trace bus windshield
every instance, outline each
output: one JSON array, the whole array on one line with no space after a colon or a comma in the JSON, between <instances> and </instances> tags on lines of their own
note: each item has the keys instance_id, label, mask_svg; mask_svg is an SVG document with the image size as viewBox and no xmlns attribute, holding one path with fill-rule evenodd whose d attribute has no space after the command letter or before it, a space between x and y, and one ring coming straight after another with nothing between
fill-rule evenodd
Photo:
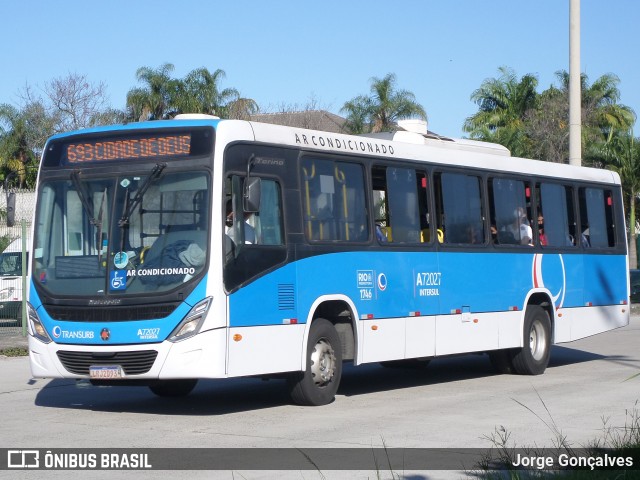
<instances>
[{"instance_id":1,"label":"bus windshield","mask_svg":"<svg viewBox=\"0 0 640 480\"><path fill-rule=\"evenodd\" d=\"M177 288L203 272L207 257L208 207L209 175L205 172L166 172L163 165L157 165L145 174L85 178L77 172L71 173L68 178L42 181L39 196L38 218L36 222L33 279L42 288L52 295L104 296L161 293Z\"/></svg>"}]
</instances>

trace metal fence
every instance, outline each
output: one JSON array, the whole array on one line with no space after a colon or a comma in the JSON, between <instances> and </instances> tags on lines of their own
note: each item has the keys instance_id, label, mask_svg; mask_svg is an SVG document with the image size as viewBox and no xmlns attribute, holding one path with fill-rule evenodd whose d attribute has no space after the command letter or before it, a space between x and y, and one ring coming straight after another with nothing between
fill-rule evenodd
<instances>
[{"instance_id":1,"label":"metal fence","mask_svg":"<svg viewBox=\"0 0 640 480\"><path fill-rule=\"evenodd\" d=\"M35 191L29 190L12 189L0 193L0 336L7 336L26 335L26 325L23 320L25 308L27 286L26 271L30 261L31 227L35 206ZM13 221L8 219L7 210L13 210Z\"/></svg>"}]
</instances>

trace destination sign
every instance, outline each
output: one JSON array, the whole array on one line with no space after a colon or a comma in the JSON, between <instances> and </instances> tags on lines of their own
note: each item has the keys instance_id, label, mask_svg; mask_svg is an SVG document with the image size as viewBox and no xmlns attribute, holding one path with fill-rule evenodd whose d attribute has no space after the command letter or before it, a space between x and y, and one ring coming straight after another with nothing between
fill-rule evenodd
<instances>
[{"instance_id":1,"label":"destination sign","mask_svg":"<svg viewBox=\"0 0 640 480\"><path fill-rule=\"evenodd\" d=\"M151 135L143 137L124 139L99 139L66 144L66 159L68 163L76 163L110 161L129 160L146 160L160 157L187 156L191 154L191 133L176 135Z\"/></svg>"}]
</instances>

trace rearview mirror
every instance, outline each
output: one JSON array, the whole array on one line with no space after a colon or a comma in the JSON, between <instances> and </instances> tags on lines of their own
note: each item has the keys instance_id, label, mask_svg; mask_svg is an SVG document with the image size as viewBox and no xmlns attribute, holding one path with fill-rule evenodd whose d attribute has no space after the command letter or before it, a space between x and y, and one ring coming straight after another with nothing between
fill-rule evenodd
<instances>
[{"instance_id":1,"label":"rearview mirror","mask_svg":"<svg viewBox=\"0 0 640 480\"><path fill-rule=\"evenodd\" d=\"M258 177L247 177L244 182L243 203L243 211L250 213L254 213L259 212L260 208L261 188L261 179Z\"/></svg>"}]
</instances>

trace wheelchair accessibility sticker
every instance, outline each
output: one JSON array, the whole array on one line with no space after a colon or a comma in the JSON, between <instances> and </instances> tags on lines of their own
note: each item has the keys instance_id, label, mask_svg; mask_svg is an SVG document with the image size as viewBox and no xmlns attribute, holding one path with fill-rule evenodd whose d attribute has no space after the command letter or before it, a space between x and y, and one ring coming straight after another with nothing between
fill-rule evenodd
<instances>
[{"instance_id":1,"label":"wheelchair accessibility sticker","mask_svg":"<svg viewBox=\"0 0 640 480\"><path fill-rule=\"evenodd\" d=\"M110 290L114 291L118 290L122 290L126 289L126 271L110 270Z\"/></svg>"}]
</instances>

